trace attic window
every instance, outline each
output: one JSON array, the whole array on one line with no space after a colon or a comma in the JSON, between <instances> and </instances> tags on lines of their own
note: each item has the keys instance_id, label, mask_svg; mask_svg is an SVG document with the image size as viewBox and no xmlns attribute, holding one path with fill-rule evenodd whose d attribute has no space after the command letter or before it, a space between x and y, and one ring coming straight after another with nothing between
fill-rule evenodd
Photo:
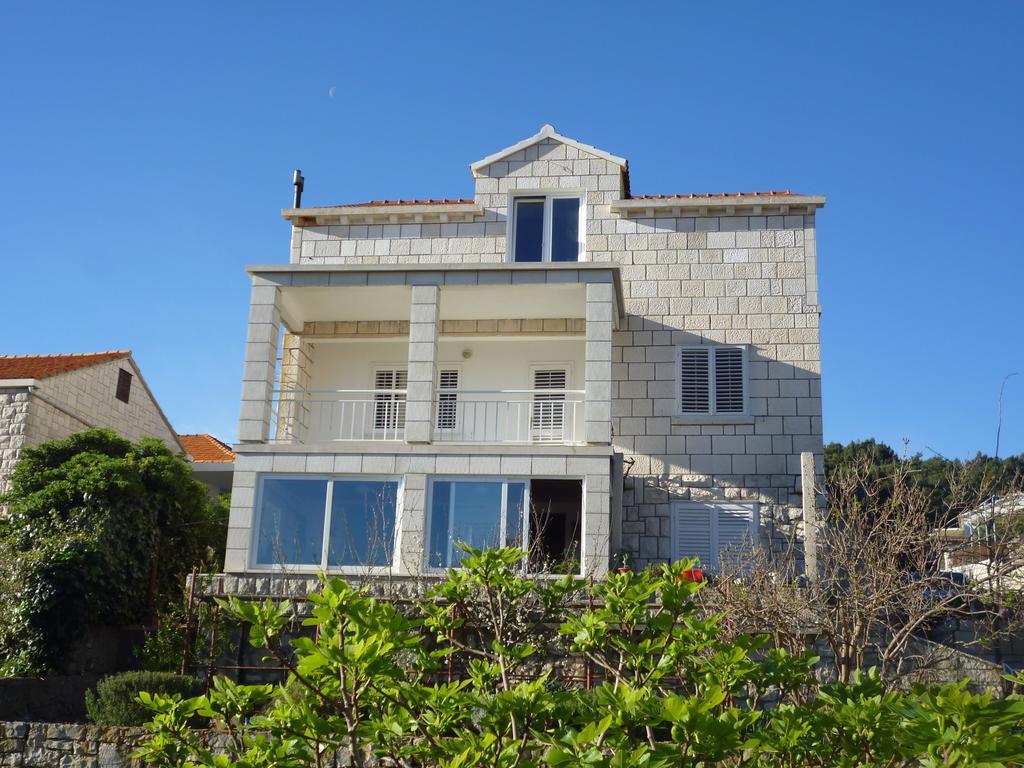
<instances>
[{"instance_id":1,"label":"attic window","mask_svg":"<svg viewBox=\"0 0 1024 768\"><path fill-rule=\"evenodd\" d=\"M115 395L117 399L125 403L129 403L132 380L132 374L123 369L119 369Z\"/></svg>"},{"instance_id":2,"label":"attic window","mask_svg":"<svg viewBox=\"0 0 1024 768\"><path fill-rule=\"evenodd\" d=\"M582 253L581 226L582 201L579 195L516 196L512 203L512 232L510 252L514 262L579 262Z\"/></svg>"}]
</instances>

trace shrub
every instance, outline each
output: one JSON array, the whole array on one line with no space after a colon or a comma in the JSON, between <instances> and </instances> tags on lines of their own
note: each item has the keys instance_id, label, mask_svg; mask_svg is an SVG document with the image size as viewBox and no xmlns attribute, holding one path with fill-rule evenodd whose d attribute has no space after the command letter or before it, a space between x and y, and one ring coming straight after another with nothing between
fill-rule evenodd
<instances>
[{"instance_id":1,"label":"shrub","mask_svg":"<svg viewBox=\"0 0 1024 768\"><path fill-rule=\"evenodd\" d=\"M91 690L86 692L85 703L88 720L100 725L142 725L151 719L151 713L136 699L141 692L155 693L164 696L176 695L183 698L195 697L203 693L203 685L197 679L172 673L145 671L130 671L107 676L98 682L95 695Z\"/></svg>"},{"instance_id":2,"label":"shrub","mask_svg":"<svg viewBox=\"0 0 1024 768\"><path fill-rule=\"evenodd\" d=\"M210 499L204 486L195 480L187 463L162 443L148 437L134 444L107 430L91 430L27 449L11 475L11 491L0 496L0 504L8 504L8 513L0 519L0 619L0 676L34 676L59 671L86 622L115 626L151 622L160 612L181 599L181 584L192 566L210 560L215 569L219 550L223 545L226 507Z\"/></svg>"}]
</instances>

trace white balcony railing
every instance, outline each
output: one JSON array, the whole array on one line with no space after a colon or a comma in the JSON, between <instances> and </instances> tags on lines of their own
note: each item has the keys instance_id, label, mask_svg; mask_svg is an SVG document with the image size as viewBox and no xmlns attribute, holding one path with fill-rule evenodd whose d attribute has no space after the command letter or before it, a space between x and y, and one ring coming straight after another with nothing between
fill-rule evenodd
<instances>
[{"instance_id":1,"label":"white balcony railing","mask_svg":"<svg viewBox=\"0 0 1024 768\"><path fill-rule=\"evenodd\" d=\"M270 430L270 441L281 443L315 443L341 441L398 441L404 439L406 400L406 389L350 390L309 390L289 389L275 392Z\"/></svg>"},{"instance_id":2,"label":"white balcony railing","mask_svg":"<svg viewBox=\"0 0 1024 768\"><path fill-rule=\"evenodd\" d=\"M583 441L583 391L558 389L524 390L452 390L438 389L435 404L434 442L454 443L525 444L570 444Z\"/></svg>"},{"instance_id":3,"label":"white balcony railing","mask_svg":"<svg viewBox=\"0 0 1024 768\"><path fill-rule=\"evenodd\" d=\"M546 389L534 390L471 390L439 389L435 397L433 440L439 443L536 444L571 444L583 442L583 390ZM406 409L406 389L350 390L309 390L289 389L275 392L270 429L270 442L301 444L346 441L404 441Z\"/></svg>"}]
</instances>

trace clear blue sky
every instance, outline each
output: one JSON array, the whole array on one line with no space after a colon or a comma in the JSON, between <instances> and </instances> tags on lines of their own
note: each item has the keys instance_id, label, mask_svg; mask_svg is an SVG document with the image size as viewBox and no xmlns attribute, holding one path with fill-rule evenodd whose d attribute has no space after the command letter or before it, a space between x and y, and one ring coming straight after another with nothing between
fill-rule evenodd
<instances>
[{"instance_id":1,"label":"clear blue sky","mask_svg":"<svg viewBox=\"0 0 1024 768\"><path fill-rule=\"evenodd\" d=\"M7 3L0 24L0 188L3 327L0 353L34 353L130 348L176 429L235 437L248 293L244 264L286 261L289 230L278 210L290 203L292 168L301 167L307 178L306 202L328 204L384 197L470 196L473 188L467 164L553 123L563 133L628 158L637 194L789 188L830 198L818 221L823 333L825 436L830 442L870 437L957 457L994 449L997 389L1005 373L1021 371L1006 387L1002 454L1024 452L1021 193L1024 180L1024 2L945 2L531 3Z\"/></svg>"}]
</instances>

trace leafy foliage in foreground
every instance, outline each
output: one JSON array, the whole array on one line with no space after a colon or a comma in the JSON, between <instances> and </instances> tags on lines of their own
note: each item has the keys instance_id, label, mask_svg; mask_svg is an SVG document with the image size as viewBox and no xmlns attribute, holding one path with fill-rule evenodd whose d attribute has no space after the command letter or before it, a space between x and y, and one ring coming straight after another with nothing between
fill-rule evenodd
<instances>
[{"instance_id":1,"label":"leafy foliage in foreground","mask_svg":"<svg viewBox=\"0 0 1024 768\"><path fill-rule=\"evenodd\" d=\"M701 586L683 578L692 563L684 562L639 574L612 574L587 598L578 579L532 580L518 576L522 553L516 550L469 551L464 570L452 571L411 618L336 579L326 581L305 624L316 629L314 638L292 641L290 654L281 639L293 619L286 606L229 601L223 605L239 620L251 625L251 640L291 672L281 687L239 685L220 677L208 696L191 699L145 694L140 698L154 713L151 739L138 753L147 763L168 768L207 766L222 768L326 766L339 750L351 766L364 766L374 759L385 766L606 768L692 766L995 766L1024 764L1024 699L976 696L955 685L907 694L886 690L876 672L857 672L849 682L818 687L812 672L815 658L763 647L762 638L719 641L719 617L702 615L692 599ZM592 688L566 686L545 659L560 645L601 673ZM197 714L210 718L231 737L228 754L212 754L187 722ZM454 656L470 658L465 673L448 682L447 663Z\"/></svg>"},{"instance_id":2,"label":"leafy foliage in foreground","mask_svg":"<svg viewBox=\"0 0 1024 768\"><path fill-rule=\"evenodd\" d=\"M0 501L8 505L8 515L0 520L0 676L44 674L59 668L85 624L118 625L143 623L180 596L183 577L193 567L224 546L224 507L210 500L204 485L192 479L190 467L160 441L147 438L133 444L109 430L91 430L27 449L11 476L11 489Z\"/></svg>"}]
</instances>

